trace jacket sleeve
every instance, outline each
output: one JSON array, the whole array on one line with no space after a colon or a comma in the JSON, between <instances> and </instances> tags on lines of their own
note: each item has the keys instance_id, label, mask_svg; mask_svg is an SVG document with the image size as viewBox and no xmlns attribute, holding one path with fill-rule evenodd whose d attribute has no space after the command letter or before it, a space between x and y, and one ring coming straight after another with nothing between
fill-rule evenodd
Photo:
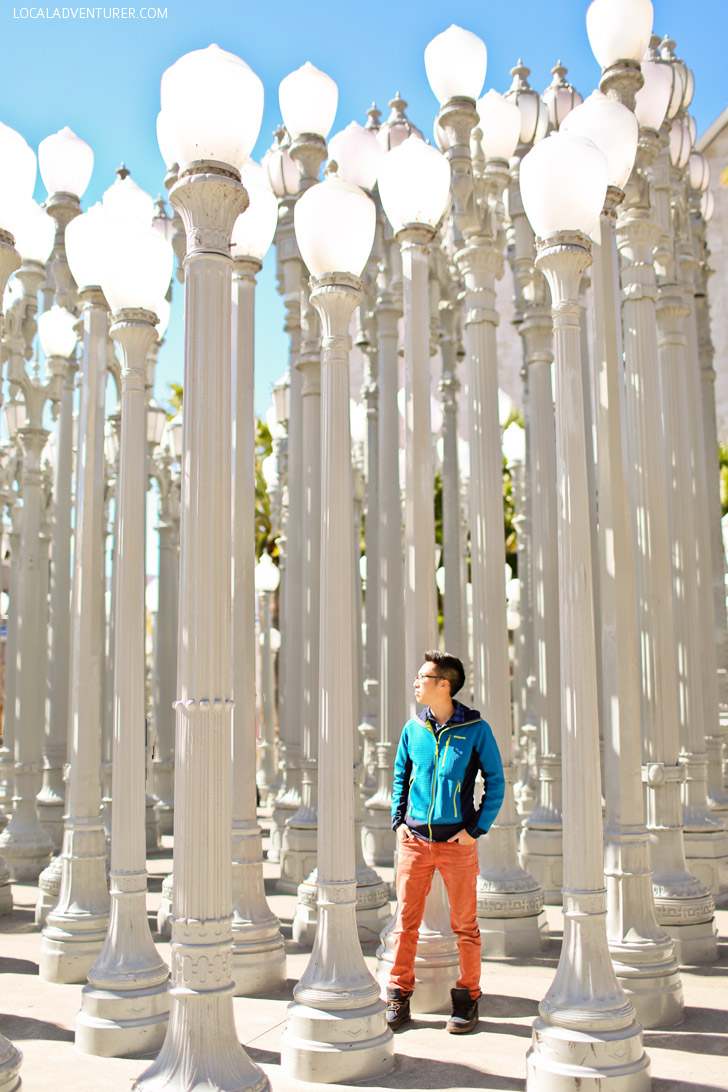
<instances>
[{"instance_id":1,"label":"jacket sleeve","mask_svg":"<svg viewBox=\"0 0 728 1092\"><path fill-rule=\"evenodd\" d=\"M482 734L478 749L481 770L484 781L484 790L481 802L473 822L467 828L469 834L476 838L482 834L487 833L499 812L505 795L505 782L500 752L490 727L486 722L482 722Z\"/></svg>"},{"instance_id":2,"label":"jacket sleeve","mask_svg":"<svg viewBox=\"0 0 728 1092\"><path fill-rule=\"evenodd\" d=\"M408 729L406 724L401 734L395 759L393 785L391 814L392 818L392 829L395 830L404 823L407 810L412 763L408 746Z\"/></svg>"}]
</instances>

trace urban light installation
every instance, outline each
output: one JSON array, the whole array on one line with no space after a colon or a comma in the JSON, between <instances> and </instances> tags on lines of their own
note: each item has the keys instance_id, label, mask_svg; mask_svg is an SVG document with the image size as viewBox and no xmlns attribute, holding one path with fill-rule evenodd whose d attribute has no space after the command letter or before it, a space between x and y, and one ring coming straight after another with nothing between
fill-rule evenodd
<instances>
[{"instance_id":1,"label":"urban light installation","mask_svg":"<svg viewBox=\"0 0 728 1092\"><path fill-rule=\"evenodd\" d=\"M475 703L493 729L504 765L507 792L502 809L479 850L481 873L478 885L478 915L487 954L524 954L540 951L545 923L542 888L519 865L517 841L518 821L514 802L508 640L504 581L505 547L502 531L502 457L498 419L495 281L503 273L503 193L508 183L508 160L516 149L522 123L518 107L492 90L475 105L485 78L487 53L480 37L453 25L430 43L424 53L428 79L440 105L439 126L446 135L448 157L452 173L454 257L465 283L465 328L470 430L470 510L473 605L473 662ZM485 167L474 179L470 141L480 119Z\"/></svg>"},{"instance_id":2,"label":"urban light installation","mask_svg":"<svg viewBox=\"0 0 728 1092\"><path fill-rule=\"evenodd\" d=\"M676 943L675 954L679 963L711 962L717 956L713 922L714 904L709 892L688 870L683 842L681 788L685 773L679 762L678 699L674 654L673 603L669 593L671 567L667 491L664 467L657 338L654 251L662 235L654 214L650 167L658 153L665 109L663 68L672 89L675 76L654 52L655 37L642 67L643 87L635 92L634 75L644 41L643 31L635 27L633 7L621 3L618 9L606 5L604 24L609 34L607 51L598 46L595 54L604 71L602 83L613 74L623 74L612 86L615 98L624 84L626 105L633 94L640 131L636 162L617 213L617 244L620 251L627 435L631 474L632 508L636 515L635 578L640 656L641 721L643 742L642 775L645 791L647 828L650 833L653 889L657 920ZM618 13L622 37L612 41L610 15ZM678 110L685 85L680 81L674 109L671 97L667 107L668 118Z\"/></svg>"},{"instance_id":3,"label":"urban light installation","mask_svg":"<svg viewBox=\"0 0 728 1092\"><path fill-rule=\"evenodd\" d=\"M656 922L651 885L649 843L644 821L640 734L634 730L640 716L637 632L635 609L633 534L622 363L623 357L616 222L616 212L637 153L638 125L633 113L625 106L597 91L567 117L560 130L591 138L607 158L609 183L600 220L600 242L594 252L594 278L596 333L598 479L601 631L596 642L602 658L602 720L605 748L605 868L607 887L607 930L609 946L619 982L632 999L642 1027L658 1027L675 1023L682 1018L682 989L671 940Z\"/></svg>"},{"instance_id":4,"label":"urban light installation","mask_svg":"<svg viewBox=\"0 0 728 1092\"><path fill-rule=\"evenodd\" d=\"M214 45L182 56L162 77L160 131L166 164L179 163L179 178L169 196L185 222L187 245L185 260L185 409L183 426L177 727L175 755L175 842L170 1013L167 1037L156 1061L138 1080L136 1088L186 1090L196 1085L259 1092L269 1087L267 1078L251 1063L237 1039L232 1010L231 727L231 437L230 383L232 260L229 246L234 223L249 203L239 172L258 134L263 106L263 85L244 61Z\"/></svg>"},{"instance_id":5,"label":"urban light installation","mask_svg":"<svg viewBox=\"0 0 728 1092\"><path fill-rule=\"evenodd\" d=\"M255 632L255 432L254 399L254 317L255 279L272 241L277 221L278 204L259 165L249 160L240 173L250 200L249 207L238 218L232 232L233 279L232 288L232 428L234 456L232 490L232 551L233 565L232 602L233 712L232 723L233 805L232 823L233 913L233 974L236 995L248 996L280 988L285 980L285 949L279 922L266 903L262 867L262 838L256 815Z\"/></svg>"},{"instance_id":6,"label":"urban light installation","mask_svg":"<svg viewBox=\"0 0 728 1092\"><path fill-rule=\"evenodd\" d=\"M322 321L322 492L319 750L319 817L317 854L318 922L311 960L295 989L281 1046L281 1061L286 1071L299 1079L324 1083L367 1079L386 1073L393 1067L393 1039L386 1023L378 986L366 967L357 938L353 782L353 734L355 723L353 676L356 642L353 623L355 586L349 418L348 323L361 298L360 277L372 247L376 212L370 199L358 188L333 176L298 199L295 212L296 234L301 253L312 276L311 299Z\"/></svg>"},{"instance_id":7,"label":"urban light installation","mask_svg":"<svg viewBox=\"0 0 728 1092\"><path fill-rule=\"evenodd\" d=\"M262 796L273 782L274 763L275 699L275 670L274 657L280 642L280 633L272 627L272 602L280 583L280 573L269 553L264 552L255 569L255 586L260 606L260 635L262 738L257 747L260 754L257 784Z\"/></svg>"},{"instance_id":8,"label":"urban light installation","mask_svg":"<svg viewBox=\"0 0 728 1092\"><path fill-rule=\"evenodd\" d=\"M587 395L581 375L579 287L581 276L591 262L588 234L598 220L607 191L607 161L599 149L589 140L567 133L552 135L530 152L522 161L520 179L524 207L538 239L536 261L551 287L554 330L556 437L558 494L560 633L562 712L564 867L564 939L556 977L540 1006L528 1059L528 1089L578 1089L586 1075L612 1081L612 1087L633 1091L650 1088L649 1065L633 1006L618 984L609 955L605 925L606 899L602 863L602 819L598 788L600 782L595 632L584 404ZM580 969L588 965L591 971L586 978Z\"/></svg>"}]
</instances>

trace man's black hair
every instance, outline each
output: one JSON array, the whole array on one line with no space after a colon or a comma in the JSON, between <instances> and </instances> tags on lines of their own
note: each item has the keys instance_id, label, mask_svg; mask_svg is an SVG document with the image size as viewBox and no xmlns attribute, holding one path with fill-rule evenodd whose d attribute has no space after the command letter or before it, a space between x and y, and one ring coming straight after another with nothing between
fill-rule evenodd
<instances>
[{"instance_id":1,"label":"man's black hair","mask_svg":"<svg viewBox=\"0 0 728 1092\"><path fill-rule=\"evenodd\" d=\"M438 650L429 650L424 653L423 661L435 664L439 676L449 682L451 698L459 692L465 681L465 672L461 660L455 656Z\"/></svg>"}]
</instances>

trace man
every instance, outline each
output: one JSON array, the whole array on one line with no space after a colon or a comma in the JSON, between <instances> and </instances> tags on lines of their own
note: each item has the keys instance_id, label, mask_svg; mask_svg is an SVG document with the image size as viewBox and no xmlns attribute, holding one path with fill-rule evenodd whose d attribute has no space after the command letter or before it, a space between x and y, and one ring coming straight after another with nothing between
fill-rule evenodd
<instances>
[{"instance_id":1,"label":"man","mask_svg":"<svg viewBox=\"0 0 728 1092\"><path fill-rule=\"evenodd\" d=\"M501 806L505 788L501 757L491 729L477 712L452 699L466 681L463 666L458 657L438 651L427 651L414 683L415 698L425 709L405 724L396 754L392 808L392 826L397 834L398 859L397 886L400 925L394 941L394 962L388 985L387 1024L394 1031L410 1019L410 998L415 985L414 965L420 925L435 869L440 872L449 897L451 926L457 938L461 975L451 992L453 1009L446 1029L453 1033L468 1033L477 1025L480 990L481 942L477 918L476 886L478 873L477 837L487 833ZM477 772L481 771L484 781L484 793L477 808L473 799Z\"/></svg>"}]
</instances>

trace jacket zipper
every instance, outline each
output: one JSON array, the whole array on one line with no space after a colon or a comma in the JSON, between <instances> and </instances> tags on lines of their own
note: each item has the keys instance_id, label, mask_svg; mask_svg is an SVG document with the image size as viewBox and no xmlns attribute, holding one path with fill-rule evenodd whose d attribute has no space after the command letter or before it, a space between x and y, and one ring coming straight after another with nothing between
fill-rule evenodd
<instances>
[{"instance_id":1,"label":"jacket zipper","mask_svg":"<svg viewBox=\"0 0 728 1092\"><path fill-rule=\"evenodd\" d=\"M454 816L457 820L458 816L457 797L460 791L461 785L460 780L457 784L453 799L454 807Z\"/></svg>"}]
</instances>

